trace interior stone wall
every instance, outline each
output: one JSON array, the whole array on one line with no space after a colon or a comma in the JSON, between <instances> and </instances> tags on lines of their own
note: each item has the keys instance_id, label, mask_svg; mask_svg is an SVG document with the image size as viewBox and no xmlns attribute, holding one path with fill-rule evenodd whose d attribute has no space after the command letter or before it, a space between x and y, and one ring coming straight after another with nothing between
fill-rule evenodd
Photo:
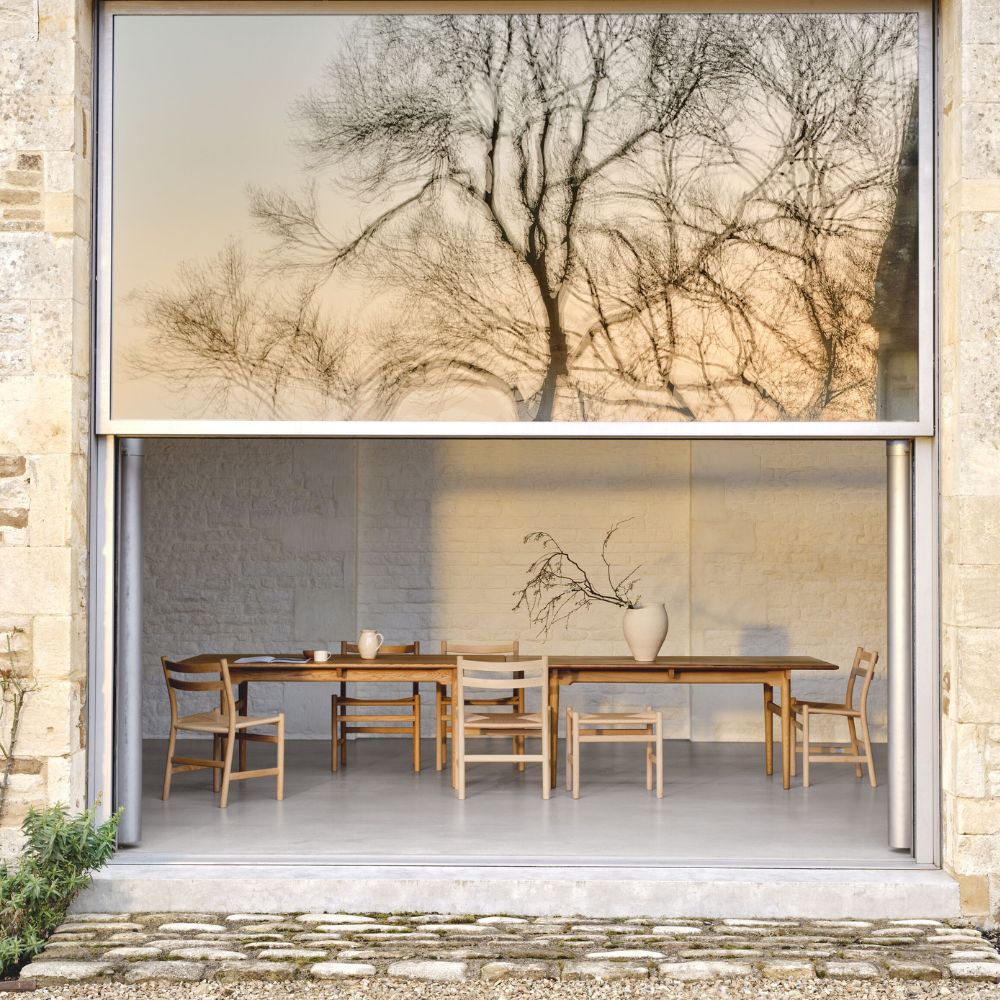
<instances>
[{"instance_id":1,"label":"interior stone wall","mask_svg":"<svg viewBox=\"0 0 1000 1000\"><path fill-rule=\"evenodd\" d=\"M11 634L17 669L33 688L27 699L11 777L9 807L0 822L0 856L14 849L19 839L17 828L29 807L61 802L77 809L85 798L85 733L87 509L90 347L89 306L89 224L91 149L91 14L89 4L72 0L6 0L0 18L0 408L0 667L8 668L5 634Z\"/></svg>"},{"instance_id":2,"label":"interior stone wall","mask_svg":"<svg viewBox=\"0 0 1000 1000\"><path fill-rule=\"evenodd\" d=\"M615 521L625 521L608 550L617 572L638 564L643 598L665 601L671 620L665 653L803 653L847 664L857 643L884 650L884 446L879 443L616 441L148 441L145 465L146 734L166 734L166 702L157 659L212 648L306 648L354 637L360 627L378 628L390 643L416 640L434 650L442 640L517 638L525 652L626 652L619 609L598 602L543 637L514 598L539 547L522 541L532 531L548 531L600 581L602 538ZM653 703L664 708L670 738L759 741L762 734L759 688L595 685L566 690L566 703L604 709ZM308 685L261 685L252 697L255 707L285 707L290 736L328 739L327 701ZM843 675L798 679L795 691L828 701L844 697ZM875 738L884 737L884 684L880 676L872 696ZM424 703L425 730L430 733L434 699L428 687Z\"/></svg>"},{"instance_id":3,"label":"interior stone wall","mask_svg":"<svg viewBox=\"0 0 1000 1000\"><path fill-rule=\"evenodd\" d=\"M943 861L961 882L963 908L969 915L994 922L1000 919L1000 663L1000 392L1000 105L1000 6L990 0L946 0L940 6L940 188L941 202L939 363L940 395L941 544Z\"/></svg>"}]
</instances>

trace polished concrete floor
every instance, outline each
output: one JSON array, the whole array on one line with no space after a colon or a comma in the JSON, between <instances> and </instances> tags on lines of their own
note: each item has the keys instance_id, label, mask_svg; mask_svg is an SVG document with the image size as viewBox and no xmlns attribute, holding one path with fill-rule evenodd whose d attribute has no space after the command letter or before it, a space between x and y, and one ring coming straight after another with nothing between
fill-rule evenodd
<instances>
[{"instance_id":1,"label":"polished concrete floor","mask_svg":"<svg viewBox=\"0 0 1000 1000\"><path fill-rule=\"evenodd\" d=\"M273 778L234 783L227 810L218 809L207 771L176 775L170 801L160 801L165 741L147 741L144 754L143 838L141 846L121 851L116 858L123 863L221 859L302 864L378 861L382 863L529 864L740 865L896 867L910 860L886 847L886 787L872 788L846 765L814 766L812 787L803 790L800 779L785 793L779 776L766 777L759 744L667 742L665 750L665 795L661 801L645 791L643 748L625 745L584 747L581 799L574 801L561 785L547 803L541 799L539 765L519 775L511 765L470 765L466 801L456 800L447 773L434 772L433 746L425 743L425 770L412 773L407 743L396 739L367 739L352 743L348 766L331 774L326 742L290 742L286 750L286 799L275 801ZM272 747L252 747L251 765L263 766ZM884 752L875 757L885 781Z\"/></svg>"}]
</instances>

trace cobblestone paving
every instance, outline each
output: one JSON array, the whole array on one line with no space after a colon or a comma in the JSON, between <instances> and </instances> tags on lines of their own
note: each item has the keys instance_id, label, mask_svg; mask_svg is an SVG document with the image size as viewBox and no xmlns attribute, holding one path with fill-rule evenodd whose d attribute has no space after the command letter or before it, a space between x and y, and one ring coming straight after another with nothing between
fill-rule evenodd
<instances>
[{"instance_id":1,"label":"cobblestone paving","mask_svg":"<svg viewBox=\"0 0 1000 1000\"><path fill-rule=\"evenodd\" d=\"M968 924L921 919L889 921L700 920L480 917L455 914L396 915L323 913L293 915L144 913L140 914L86 914L69 917L22 975L43 986L74 982L215 982L383 979L414 982L499 982L522 979L603 982L650 981L681 983L749 977L787 981L823 979L860 980L890 979L1000 982L1000 955L978 930Z\"/></svg>"}]
</instances>

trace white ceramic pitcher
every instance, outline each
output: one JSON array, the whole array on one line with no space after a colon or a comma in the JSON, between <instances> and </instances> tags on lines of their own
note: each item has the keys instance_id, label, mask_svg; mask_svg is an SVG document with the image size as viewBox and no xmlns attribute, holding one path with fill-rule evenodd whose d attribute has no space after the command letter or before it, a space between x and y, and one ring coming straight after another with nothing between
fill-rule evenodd
<instances>
[{"instance_id":1,"label":"white ceramic pitcher","mask_svg":"<svg viewBox=\"0 0 1000 1000\"><path fill-rule=\"evenodd\" d=\"M365 629L360 632L357 644L360 657L367 660L375 659L379 650L383 644L384 638L382 634L372 629Z\"/></svg>"}]
</instances>

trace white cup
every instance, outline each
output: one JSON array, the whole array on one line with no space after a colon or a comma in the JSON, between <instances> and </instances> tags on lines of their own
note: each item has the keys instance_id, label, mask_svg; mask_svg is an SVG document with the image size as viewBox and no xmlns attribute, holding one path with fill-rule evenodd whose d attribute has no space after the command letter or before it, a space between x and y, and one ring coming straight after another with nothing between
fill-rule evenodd
<instances>
[{"instance_id":1,"label":"white cup","mask_svg":"<svg viewBox=\"0 0 1000 1000\"><path fill-rule=\"evenodd\" d=\"M327 650L315 650L313 654L313 658L315 662L325 662L329 660L331 653Z\"/></svg>"}]
</instances>

